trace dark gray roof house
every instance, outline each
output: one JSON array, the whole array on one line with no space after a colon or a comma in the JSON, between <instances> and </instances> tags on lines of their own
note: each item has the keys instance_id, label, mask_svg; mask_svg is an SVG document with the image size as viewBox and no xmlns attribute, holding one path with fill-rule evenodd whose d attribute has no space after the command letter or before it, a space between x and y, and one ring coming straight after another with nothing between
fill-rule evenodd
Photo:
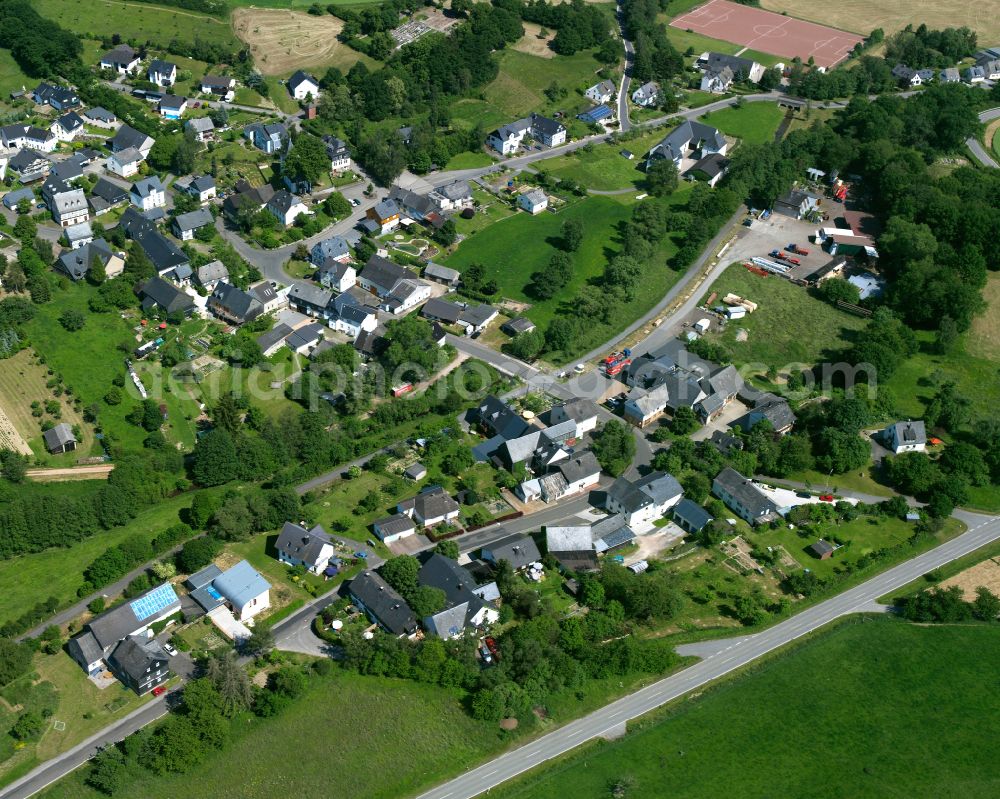
<instances>
[{"instance_id":1,"label":"dark gray roof house","mask_svg":"<svg viewBox=\"0 0 1000 799\"><path fill-rule=\"evenodd\" d=\"M327 259L335 259L343 258L351 254L348 243L344 237L340 236L332 236L316 243L310 251L310 261L317 267L322 266Z\"/></svg>"},{"instance_id":2,"label":"dark gray roof house","mask_svg":"<svg viewBox=\"0 0 1000 799\"><path fill-rule=\"evenodd\" d=\"M482 549L482 558L487 561L496 564L505 559L515 571L526 567L531 563L541 560L541 555L535 542L531 536L515 534L499 540Z\"/></svg>"},{"instance_id":3,"label":"dark gray roof house","mask_svg":"<svg viewBox=\"0 0 1000 799\"><path fill-rule=\"evenodd\" d=\"M179 238L184 238L186 234L190 234L197 229L205 226L214 224L214 218L208 209L200 208L193 211L177 215L174 220L172 226L175 233Z\"/></svg>"},{"instance_id":4,"label":"dark gray roof house","mask_svg":"<svg viewBox=\"0 0 1000 799\"><path fill-rule=\"evenodd\" d=\"M536 330L536 325L528 319L524 317L516 317L505 322L501 327L502 331L510 335L518 335Z\"/></svg>"},{"instance_id":5,"label":"dark gray roof house","mask_svg":"<svg viewBox=\"0 0 1000 799\"><path fill-rule=\"evenodd\" d=\"M51 453L62 453L76 449L77 441L70 425L64 422L56 425L43 433L43 439L47 450Z\"/></svg>"},{"instance_id":6,"label":"dark gray roof house","mask_svg":"<svg viewBox=\"0 0 1000 799\"><path fill-rule=\"evenodd\" d=\"M195 272L196 281L203 286L213 285L221 281L228 281L229 275L227 267L220 261L216 260L199 267Z\"/></svg>"},{"instance_id":7,"label":"dark gray roof house","mask_svg":"<svg viewBox=\"0 0 1000 799\"><path fill-rule=\"evenodd\" d=\"M389 295L401 280L413 278L414 274L408 269L377 255L372 255L366 263L359 275L359 280L364 287L371 286L381 296Z\"/></svg>"},{"instance_id":8,"label":"dark gray roof house","mask_svg":"<svg viewBox=\"0 0 1000 799\"><path fill-rule=\"evenodd\" d=\"M677 162L690 151L703 153L721 151L726 145L725 137L716 129L703 123L692 120L687 120L674 129L659 143L650 150L647 159L647 166L651 164L657 159L666 158Z\"/></svg>"},{"instance_id":9,"label":"dark gray roof house","mask_svg":"<svg viewBox=\"0 0 1000 799\"><path fill-rule=\"evenodd\" d=\"M689 499L683 497L673 510L673 517L675 522L688 533L697 533L714 519L704 507Z\"/></svg>"},{"instance_id":10,"label":"dark gray roof house","mask_svg":"<svg viewBox=\"0 0 1000 799\"><path fill-rule=\"evenodd\" d=\"M771 521L778 517L778 506L749 480L732 468L726 467L716 477L713 482L713 493L721 499L729 508L746 521L752 524L758 524Z\"/></svg>"},{"instance_id":11,"label":"dark gray roof house","mask_svg":"<svg viewBox=\"0 0 1000 799\"><path fill-rule=\"evenodd\" d=\"M129 193L128 189L102 176L91 191L90 203L95 212L99 213L120 204L128 201Z\"/></svg>"},{"instance_id":12,"label":"dark gray roof house","mask_svg":"<svg viewBox=\"0 0 1000 799\"><path fill-rule=\"evenodd\" d=\"M75 281L84 279L94 263L98 261L105 266L114 254L107 242L100 238L92 241L75 250L71 250L62 254L57 261L56 268L63 272Z\"/></svg>"},{"instance_id":13,"label":"dark gray roof house","mask_svg":"<svg viewBox=\"0 0 1000 799\"><path fill-rule=\"evenodd\" d=\"M256 318L263 313L263 306L253 295L227 282L219 281L208 300L208 308L216 315L235 324L243 324Z\"/></svg>"},{"instance_id":14,"label":"dark gray roof house","mask_svg":"<svg viewBox=\"0 0 1000 799\"><path fill-rule=\"evenodd\" d=\"M141 287L139 294L142 301L142 306L145 311L157 306L168 314L178 312L188 314L194 310L194 302L191 297L172 284L158 276L151 279Z\"/></svg>"},{"instance_id":15,"label":"dark gray roof house","mask_svg":"<svg viewBox=\"0 0 1000 799\"><path fill-rule=\"evenodd\" d=\"M140 151L148 151L152 146L154 139L124 123L118 130L111 140L111 146L112 152L120 152L130 148L134 148Z\"/></svg>"},{"instance_id":16,"label":"dark gray roof house","mask_svg":"<svg viewBox=\"0 0 1000 799\"><path fill-rule=\"evenodd\" d=\"M559 462L556 466L556 470L561 473L569 486L581 481L592 478L600 473L600 466L593 452L587 450L569 459Z\"/></svg>"},{"instance_id":17,"label":"dark gray roof house","mask_svg":"<svg viewBox=\"0 0 1000 799\"><path fill-rule=\"evenodd\" d=\"M139 695L146 694L169 677L169 656L158 641L140 636L129 636L117 645L108 659L109 666L119 679Z\"/></svg>"},{"instance_id":18,"label":"dark gray roof house","mask_svg":"<svg viewBox=\"0 0 1000 799\"><path fill-rule=\"evenodd\" d=\"M320 525L316 525L310 530L292 522L285 523L275 543L275 547L279 554L279 559L298 562L312 566L318 566L325 553L329 552L329 548L332 542L330 535Z\"/></svg>"},{"instance_id":19,"label":"dark gray roof house","mask_svg":"<svg viewBox=\"0 0 1000 799\"><path fill-rule=\"evenodd\" d=\"M138 242L158 273L162 275L174 270L185 268L189 269L189 260L187 256L177 245L154 228L140 228L131 234L133 239Z\"/></svg>"},{"instance_id":20,"label":"dark gray roof house","mask_svg":"<svg viewBox=\"0 0 1000 799\"><path fill-rule=\"evenodd\" d=\"M479 406L477 413L479 423L492 432L506 440L510 440L521 437L528 429L529 425L512 409L505 402L493 395L488 395Z\"/></svg>"},{"instance_id":21,"label":"dark gray roof house","mask_svg":"<svg viewBox=\"0 0 1000 799\"><path fill-rule=\"evenodd\" d=\"M398 636L411 635L417 631L417 620L412 610L399 593L374 571L365 571L351 581L348 590L350 596L357 606L366 613L371 620L377 623L387 631Z\"/></svg>"}]
</instances>

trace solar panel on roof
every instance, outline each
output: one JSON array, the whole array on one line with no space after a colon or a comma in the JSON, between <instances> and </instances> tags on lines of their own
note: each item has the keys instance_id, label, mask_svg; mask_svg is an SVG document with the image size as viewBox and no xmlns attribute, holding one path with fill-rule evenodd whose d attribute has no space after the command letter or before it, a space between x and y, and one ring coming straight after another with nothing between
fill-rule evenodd
<instances>
[{"instance_id":1,"label":"solar panel on roof","mask_svg":"<svg viewBox=\"0 0 1000 799\"><path fill-rule=\"evenodd\" d=\"M130 603L130 605L138 620L142 621L160 612L178 600L173 588L170 584L164 584Z\"/></svg>"}]
</instances>

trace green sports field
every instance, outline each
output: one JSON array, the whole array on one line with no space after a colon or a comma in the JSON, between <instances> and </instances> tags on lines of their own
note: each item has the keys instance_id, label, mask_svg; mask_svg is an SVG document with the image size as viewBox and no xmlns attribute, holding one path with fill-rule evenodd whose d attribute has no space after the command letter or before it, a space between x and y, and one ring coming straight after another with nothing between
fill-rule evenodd
<instances>
[{"instance_id":1,"label":"green sports field","mask_svg":"<svg viewBox=\"0 0 1000 799\"><path fill-rule=\"evenodd\" d=\"M1000 795L1000 761L992 752L1000 704L995 682L995 664L1000 661L1000 625L918 627L888 619L848 622L698 697L684 700L617 742L593 745L506 788L493 789L491 796L506 799L551 799L622 796L628 799L782 797L836 798L983 799ZM624 793L613 794L615 785L624 786Z\"/></svg>"}]
</instances>

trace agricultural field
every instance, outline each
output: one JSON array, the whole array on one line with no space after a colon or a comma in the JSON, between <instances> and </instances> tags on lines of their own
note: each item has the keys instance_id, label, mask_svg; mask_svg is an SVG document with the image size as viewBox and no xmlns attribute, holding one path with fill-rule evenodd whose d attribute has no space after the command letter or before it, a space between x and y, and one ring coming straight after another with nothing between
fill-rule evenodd
<instances>
[{"instance_id":1,"label":"agricultural field","mask_svg":"<svg viewBox=\"0 0 1000 799\"><path fill-rule=\"evenodd\" d=\"M556 56L550 45L555 36L555 31L549 31L547 36L542 35L542 27L535 23L523 22L524 36L519 41L509 47L520 52L539 57L550 59Z\"/></svg>"},{"instance_id":2,"label":"agricultural field","mask_svg":"<svg viewBox=\"0 0 1000 799\"><path fill-rule=\"evenodd\" d=\"M975 5L953 0L936 3L921 3L918 9L897 0L843 0L837 3L818 4L802 0L762 0L761 4L763 8L837 28L866 35L876 28L882 28L888 36L909 24L923 23L932 29L965 26L977 32L981 46L990 46L1000 40L1000 15L985 12Z\"/></svg>"},{"instance_id":3,"label":"agricultural field","mask_svg":"<svg viewBox=\"0 0 1000 799\"><path fill-rule=\"evenodd\" d=\"M748 102L739 107L732 107L713 112L703 117L701 121L718 129L725 134L750 144L759 144L772 141L777 130L784 116L784 111L774 102Z\"/></svg>"},{"instance_id":4,"label":"agricultural field","mask_svg":"<svg viewBox=\"0 0 1000 799\"><path fill-rule=\"evenodd\" d=\"M1000 657L1000 626L912 626L894 620L864 618L867 623L852 619L750 669L747 673L678 703L634 725L630 734L615 742L594 744L508 786L501 786L491 794L504 799L544 799L568 796L594 797L610 795L607 785L625 783L628 799L648 799L671 795L690 797L828 796L995 797L1000 783L1000 761L982 755L982 735L1000 710L1000 700L984 675L984 666ZM804 741L816 756L807 756L789 741ZM927 734L932 730L947 730L947 736Z\"/></svg>"},{"instance_id":5,"label":"agricultural field","mask_svg":"<svg viewBox=\"0 0 1000 799\"><path fill-rule=\"evenodd\" d=\"M77 601L77 590L83 582L82 571L109 547L116 545L132 535L139 534L150 540L170 526L180 521L180 511L190 506L192 496L183 494L163 500L153 507L141 510L128 525L100 532L69 547L48 549L42 552L22 555L0 561L0 586L4 599L0 614L0 624L16 618L39 602L55 595L62 608ZM97 480L54 484L61 497L71 490L74 496L93 495L103 484ZM49 487L32 485L29 490L41 492Z\"/></svg>"},{"instance_id":6,"label":"agricultural field","mask_svg":"<svg viewBox=\"0 0 1000 799\"><path fill-rule=\"evenodd\" d=\"M375 62L338 41L337 37L343 28L343 21L331 15L314 16L286 9L240 8L232 11L232 24L237 36L249 46L258 69L266 76L286 76L299 69L317 69L334 65L346 71L357 61L364 60L370 65Z\"/></svg>"},{"instance_id":7,"label":"agricultural field","mask_svg":"<svg viewBox=\"0 0 1000 799\"><path fill-rule=\"evenodd\" d=\"M965 348L970 355L1000 362L1000 274L991 273L986 286L981 294L988 307L985 311L974 319L971 329L965 340Z\"/></svg>"},{"instance_id":8,"label":"agricultural field","mask_svg":"<svg viewBox=\"0 0 1000 799\"><path fill-rule=\"evenodd\" d=\"M456 692L410 681L360 676L336 669L330 677L313 679L304 695L276 717L269 719L239 719L240 731L224 752L211 754L204 764L184 774L158 777L145 773L118 792L117 797L189 796L192 784L199 786L199 796L234 797L233 785L242 799L272 799L276 793L346 799L361 796L371 799L397 799L471 766L502 744L497 732L469 717ZM103 795L84 785L85 770L76 771L41 794L48 799L97 799ZM401 742L405 742L406 757L399 758Z\"/></svg>"},{"instance_id":9,"label":"agricultural field","mask_svg":"<svg viewBox=\"0 0 1000 799\"><path fill-rule=\"evenodd\" d=\"M85 37L98 39L118 34L124 39L135 39L141 42L146 41L163 48L174 39L191 42L197 38L207 42L220 44L237 52L241 46L230 25L229 21L183 9L162 7L141 2L130 3L125 0L91 0L83 4L76 0L34 0L33 4L40 14Z\"/></svg>"},{"instance_id":10,"label":"agricultural field","mask_svg":"<svg viewBox=\"0 0 1000 799\"><path fill-rule=\"evenodd\" d=\"M741 320L729 322L722 333L710 332L707 337L724 345L732 352L734 361L738 365L751 363L762 364L761 370L770 365L780 367L794 363L814 364L829 359L839 360L839 356L849 345L851 332L864 328L865 320L842 311L812 295L809 290L777 277L763 278L748 271L739 264L732 264L704 295L714 292L720 297L731 292L758 303L758 309ZM738 333L746 330L746 341L738 341Z\"/></svg>"},{"instance_id":11,"label":"agricultural field","mask_svg":"<svg viewBox=\"0 0 1000 799\"><path fill-rule=\"evenodd\" d=\"M74 464L78 458L103 454L100 445L96 446L92 427L84 422L81 413L72 403L72 397L65 394L57 398L46 383L52 379L48 368L40 363L30 349L25 349L5 361L4 366L0 371L0 408L22 440L27 442L38 459L47 463L65 466ZM78 426L84 434L75 451L57 456L49 455L45 449L40 423L44 421L68 424L72 427ZM55 416L47 412L37 417L32 414L32 402L39 402L42 406L53 400L59 407L59 415Z\"/></svg>"}]
</instances>

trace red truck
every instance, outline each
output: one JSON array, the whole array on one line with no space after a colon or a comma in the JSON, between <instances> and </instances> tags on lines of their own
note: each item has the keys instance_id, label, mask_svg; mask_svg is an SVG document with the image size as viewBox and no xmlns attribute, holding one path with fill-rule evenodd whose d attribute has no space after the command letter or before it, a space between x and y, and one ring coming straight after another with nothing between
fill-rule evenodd
<instances>
[{"instance_id":1,"label":"red truck","mask_svg":"<svg viewBox=\"0 0 1000 799\"><path fill-rule=\"evenodd\" d=\"M809 255L809 250L803 248L794 243L793 243L786 246L785 249L789 252L800 255L805 256Z\"/></svg>"},{"instance_id":2,"label":"red truck","mask_svg":"<svg viewBox=\"0 0 1000 799\"><path fill-rule=\"evenodd\" d=\"M614 352L604 359L603 365L606 376L612 377L617 375L625 368L631 364L631 352L628 348L623 350Z\"/></svg>"}]
</instances>

